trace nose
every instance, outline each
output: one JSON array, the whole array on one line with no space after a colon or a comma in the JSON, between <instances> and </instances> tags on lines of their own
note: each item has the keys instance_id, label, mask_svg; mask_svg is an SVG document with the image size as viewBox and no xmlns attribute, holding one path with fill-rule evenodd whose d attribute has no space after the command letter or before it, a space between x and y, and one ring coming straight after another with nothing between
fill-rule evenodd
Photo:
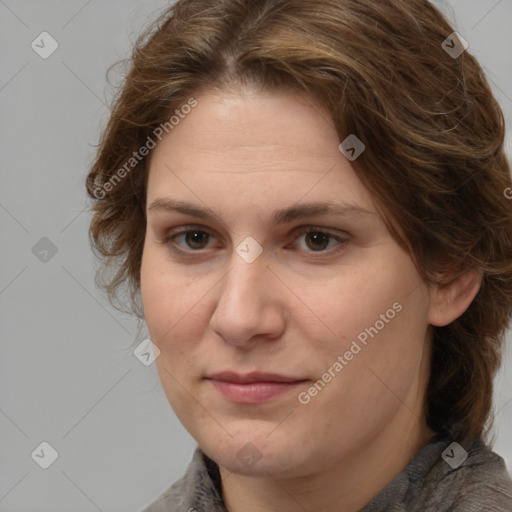
<instances>
[{"instance_id":1,"label":"nose","mask_svg":"<svg viewBox=\"0 0 512 512\"><path fill-rule=\"evenodd\" d=\"M284 293L282 284L267 267L267 263L262 259L251 263L247 263L234 254L233 266L221 282L219 290L218 300L210 322L212 329L227 343L240 347L249 348L262 339L274 339L279 337L284 331L286 323L285 310L282 294Z\"/></svg>"}]
</instances>

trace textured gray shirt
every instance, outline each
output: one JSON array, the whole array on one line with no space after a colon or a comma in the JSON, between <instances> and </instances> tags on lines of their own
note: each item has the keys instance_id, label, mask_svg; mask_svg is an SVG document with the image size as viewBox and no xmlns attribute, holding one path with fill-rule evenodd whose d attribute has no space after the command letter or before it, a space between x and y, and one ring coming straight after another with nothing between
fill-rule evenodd
<instances>
[{"instance_id":1,"label":"textured gray shirt","mask_svg":"<svg viewBox=\"0 0 512 512\"><path fill-rule=\"evenodd\" d=\"M467 454L457 445L453 446L449 438L437 437L417 453L404 470L365 506L360 512L512 512L512 482L502 458L485 445L478 441L466 446ZM223 500L218 466L197 447L184 476L176 482L155 501L141 512L227 512Z\"/></svg>"}]
</instances>

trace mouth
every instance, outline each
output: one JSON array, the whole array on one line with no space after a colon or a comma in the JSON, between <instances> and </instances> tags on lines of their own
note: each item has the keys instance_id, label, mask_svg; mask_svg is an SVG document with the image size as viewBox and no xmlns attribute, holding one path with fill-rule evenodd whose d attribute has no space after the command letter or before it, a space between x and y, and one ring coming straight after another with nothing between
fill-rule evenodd
<instances>
[{"instance_id":1,"label":"mouth","mask_svg":"<svg viewBox=\"0 0 512 512\"><path fill-rule=\"evenodd\" d=\"M277 398L294 389L299 385L308 380L276 374L257 372L243 375L232 372L220 372L205 378L210 382L216 391L229 401L237 403L253 404L266 402Z\"/></svg>"}]
</instances>

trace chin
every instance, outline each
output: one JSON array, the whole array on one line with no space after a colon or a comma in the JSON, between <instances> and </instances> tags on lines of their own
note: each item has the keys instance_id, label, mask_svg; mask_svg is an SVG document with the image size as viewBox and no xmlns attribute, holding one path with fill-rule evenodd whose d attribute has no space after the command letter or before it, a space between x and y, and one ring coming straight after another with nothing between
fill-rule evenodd
<instances>
[{"instance_id":1,"label":"chin","mask_svg":"<svg viewBox=\"0 0 512 512\"><path fill-rule=\"evenodd\" d=\"M198 443L206 454L229 472L249 476L268 476L268 473L275 475L284 475L289 472L294 472L303 461L304 454L297 450L297 445L284 430L279 437L275 432L268 436L271 431L266 423L266 428L257 429L249 427L231 437L226 434L220 443L218 439L199 439Z\"/></svg>"},{"instance_id":2,"label":"chin","mask_svg":"<svg viewBox=\"0 0 512 512\"><path fill-rule=\"evenodd\" d=\"M286 474L291 470L290 464L288 461L285 466L274 454L253 451L253 447L249 443L240 449L237 446L232 452L212 453L212 457L217 463L230 472L240 475L258 477L270 474L274 476Z\"/></svg>"}]
</instances>

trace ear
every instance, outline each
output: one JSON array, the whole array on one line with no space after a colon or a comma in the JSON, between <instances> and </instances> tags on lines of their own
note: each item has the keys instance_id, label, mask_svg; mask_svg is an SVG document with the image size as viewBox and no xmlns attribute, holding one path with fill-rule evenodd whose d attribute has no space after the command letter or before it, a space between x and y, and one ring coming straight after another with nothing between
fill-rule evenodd
<instances>
[{"instance_id":1,"label":"ear","mask_svg":"<svg viewBox=\"0 0 512 512\"><path fill-rule=\"evenodd\" d=\"M480 288L482 280L482 275L472 268L448 283L432 285L429 292L430 296L430 302L428 316L428 323L434 326L446 326L462 315L467 309L477 294Z\"/></svg>"}]
</instances>

